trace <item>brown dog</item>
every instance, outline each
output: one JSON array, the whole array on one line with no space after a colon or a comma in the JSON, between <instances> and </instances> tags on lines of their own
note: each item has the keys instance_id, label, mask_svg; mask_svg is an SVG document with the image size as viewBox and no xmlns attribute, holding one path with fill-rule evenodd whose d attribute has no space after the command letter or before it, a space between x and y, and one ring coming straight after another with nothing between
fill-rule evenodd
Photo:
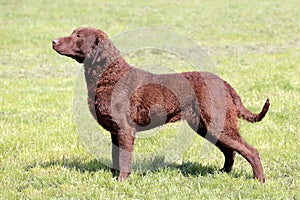
<instances>
[{"instance_id":1,"label":"brown dog","mask_svg":"<svg viewBox=\"0 0 300 200\"><path fill-rule=\"evenodd\" d=\"M259 114L254 114L244 107L236 91L226 82L215 75L205 72L188 72L173 74L156 75L130 66L121 56L119 52L103 31L92 28L78 28L69 36L56 39L52 41L53 49L62 55L70 57L84 64L85 75L88 91L88 102L90 111L99 124L111 133L112 147L113 170L119 170L119 181L125 180L130 174L135 135L137 131L153 128L163 124L180 120L186 120L193 130L213 143L222 151L225 157L225 162L222 171L231 172L236 152L240 153L251 164L255 178L261 182L265 181L263 170L258 151L243 140L238 131L238 117L251 122L257 122L263 119L269 108L269 99L265 103L262 110Z\"/></svg>"}]
</instances>

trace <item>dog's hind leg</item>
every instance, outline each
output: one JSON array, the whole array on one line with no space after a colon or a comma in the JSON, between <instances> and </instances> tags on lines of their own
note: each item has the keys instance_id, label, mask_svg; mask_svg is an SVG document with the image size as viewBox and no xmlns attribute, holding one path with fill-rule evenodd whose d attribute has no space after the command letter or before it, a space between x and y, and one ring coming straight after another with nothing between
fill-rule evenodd
<instances>
[{"instance_id":1,"label":"dog's hind leg","mask_svg":"<svg viewBox=\"0 0 300 200\"><path fill-rule=\"evenodd\" d=\"M236 151L242 155L251 165L253 170L253 174L254 178L259 180L260 182L264 183L265 181L263 169L259 155L258 151L256 149L249 145L245 142L243 142L243 144L240 148L236 148Z\"/></svg>"},{"instance_id":2,"label":"dog's hind leg","mask_svg":"<svg viewBox=\"0 0 300 200\"><path fill-rule=\"evenodd\" d=\"M253 174L254 178L259 180L260 182L264 183L265 181L263 169L259 155L258 151L254 148L246 143L241 137L237 137L240 135L239 134L238 131L236 134L232 134L232 133L228 135L227 134L223 135L219 138L219 142L225 145L226 147L227 148L237 152L243 156L251 165L253 170ZM226 164L227 168L231 163L231 159L227 160L228 163L226 163L226 155L224 153L225 157L225 162L224 167ZM238 136L236 137L230 137L232 136ZM227 152L227 156L230 156Z\"/></svg>"},{"instance_id":3,"label":"dog's hind leg","mask_svg":"<svg viewBox=\"0 0 300 200\"><path fill-rule=\"evenodd\" d=\"M227 147L215 138L213 137L209 134L207 134L207 129L206 129L204 124L203 121L196 127L198 128L195 128L196 126L189 122L190 127L198 133L198 134L217 146L223 153L225 157L225 160L224 165L222 169L220 169L220 171L229 172L231 171L234 163L235 156L236 152L231 149Z\"/></svg>"},{"instance_id":4,"label":"dog's hind leg","mask_svg":"<svg viewBox=\"0 0 300 200\"><path fill-rule=\"evenodd\" d=\"M220 169L220 171L229 173L230 172L232 171L233 166L236 153L236 152L229 148L225 146L225 145L218 141L216 144L217 147L221 150L225 157L225 160L224 165L222 169Z\"/></svg>"}]
</instances>

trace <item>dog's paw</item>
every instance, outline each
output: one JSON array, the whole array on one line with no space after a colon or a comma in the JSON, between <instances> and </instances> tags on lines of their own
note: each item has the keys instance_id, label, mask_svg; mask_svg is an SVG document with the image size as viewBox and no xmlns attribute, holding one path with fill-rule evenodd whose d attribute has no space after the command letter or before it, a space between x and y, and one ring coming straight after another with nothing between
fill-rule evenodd
<instances>
[{"instance_id":1,"label":"dog's paw","mask_svg":"<svg viewBox=\"0 0 300 200\"><path fill-rule=\"evenodd\" d=\"M123 172L121 171L119 175L118 180L120 182L124 181L129 177L130 173Z\"/></svg>"}]
</instances>

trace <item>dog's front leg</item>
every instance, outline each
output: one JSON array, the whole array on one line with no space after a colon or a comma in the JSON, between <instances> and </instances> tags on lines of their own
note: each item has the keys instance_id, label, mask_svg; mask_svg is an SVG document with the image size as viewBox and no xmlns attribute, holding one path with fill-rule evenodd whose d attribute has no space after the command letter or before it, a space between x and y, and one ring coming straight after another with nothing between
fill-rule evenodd
<instances>
[{"instance_id":1,"label":"dog's front leg","mask_svg":"<svg viewBox=\"0 0 300 200\"><path fill-rule=\"evenodd\" d=\"M135 135L135 129L130 127L131 128L126 128L125 130L121 130L118 134L119 150L119 162L120 172L118 180L121 181L122 181L128 178L128 177L131 173L132 163L132 157Z\"/></svg>"},{"instance_id":2,"label":"dog's front leg","mask_svg":"<svg viewBox=\"0 0 300 200\"><path fill-rule=\"evenodd\" d=\"M113 177L117 176L117 172L121 171L120 170L119 163L119 143L117 135L117 133L113 133L112 131L111 135L112 147L112 165L111 172L113 173Z\"/></svg>"}]
</instances>

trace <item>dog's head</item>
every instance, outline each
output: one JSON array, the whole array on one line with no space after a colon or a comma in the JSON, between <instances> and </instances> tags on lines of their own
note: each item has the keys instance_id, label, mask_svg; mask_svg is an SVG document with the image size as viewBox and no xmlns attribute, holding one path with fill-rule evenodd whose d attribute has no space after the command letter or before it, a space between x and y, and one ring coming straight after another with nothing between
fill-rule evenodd
<instances>
[{"instance_id":1,"label":"dog's head","mask_svg":"<svg viewBox=\"0 0 300 200\"><path fill-rule=\"evenodd\" d=\"M91 28L76 28L78 29L74 30L70 36L58 38L53 40L52 43L53 49L60 54L66 56L70 57L74 59L79 63L83 63L86 58L90 57L92 53L96 46L102 43L106 40L107 40L107 35L102 31L97 29Z\"/></svg>"}]
</instances>

